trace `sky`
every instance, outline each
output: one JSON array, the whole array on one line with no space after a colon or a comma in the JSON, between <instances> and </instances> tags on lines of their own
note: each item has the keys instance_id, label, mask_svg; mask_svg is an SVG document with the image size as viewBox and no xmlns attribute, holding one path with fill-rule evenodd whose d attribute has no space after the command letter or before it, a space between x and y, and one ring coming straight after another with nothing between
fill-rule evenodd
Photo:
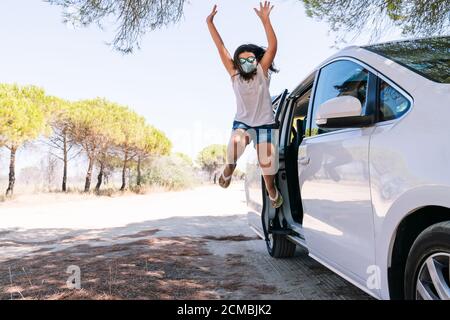
<instances>
[{"instance_id":1,"label":"sky","mask_svg":"<svg viewBox=\"0 0 450 320\"><path fill-rule=\"evenodd\" d=\"M113 39L115 27L107 24L103 31L95 25L85 28L75 29L62 22L62 9L40 0L1 0L0 5L0 37L1 41L0 82L37 85L44 88L48 94L71 100L100 97L126 105L145 117L149 123L163 131L173 143L173 150L183 152L194 158L203 147L214 143L227 144L236 107L230 78L223 65L208 31L205 19L215 3L219 6L214 22L231 54L241 43L253 43L266 46L267 42L263 27L253 8L259 6L259 2L251 0L192 0L185 4L184 16L179 23L148 33L143 37L140 50L136 50L133 54L125 55L113 50L107 43ZM280 72L272 76L270 91L273 96L287 88L291 90L321 62L336 51L333 47L335 35L328 34L328 25L306 16L301 1L295 0L271 1L275 6L271 14L271 20L278 39L278 50L275 63ZM400 38L395 30L379 39L383 41ZM33 159L28 157L18 157L19 166L29 165ZM368 37L363 35L351 44L366 44Z\"/></svg>"}]
</instances>

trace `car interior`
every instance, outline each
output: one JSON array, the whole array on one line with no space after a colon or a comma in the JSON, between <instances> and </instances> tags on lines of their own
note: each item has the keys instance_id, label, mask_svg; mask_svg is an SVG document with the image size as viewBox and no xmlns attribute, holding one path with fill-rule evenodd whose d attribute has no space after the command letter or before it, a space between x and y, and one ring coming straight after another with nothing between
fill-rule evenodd
<instances>
[{"instance_id":1,"label":"car interior","mask_svg":"<svg viewBox=\"0 0 450 320\"><path fill-rule=\"evenodd\" d=\"M285 151L285 159L286 177L289 195L289 203L292 217L294 221L301 224L302 223L303 213L302 203L300 193L298 177L298 169L297 156L299 147L305 135L306 119L312 88L310 87L298 98L292 102L290 118L290 129L287 143Z\"/></svg>"}]
</instances>

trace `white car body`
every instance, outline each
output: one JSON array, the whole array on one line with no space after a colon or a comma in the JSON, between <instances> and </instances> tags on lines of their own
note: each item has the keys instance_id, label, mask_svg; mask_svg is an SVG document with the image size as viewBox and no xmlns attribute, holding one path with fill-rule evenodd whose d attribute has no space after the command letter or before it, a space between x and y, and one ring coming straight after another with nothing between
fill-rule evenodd
<instances>
[{"instance_id":1,"label":"white car body","mask_svg":"<svg viewBox=\"0 0 450 320\"><path fill-rule=\"evenodd\" d=\"M432 81L398 63L366 49L358 47L348 47L335 54L316 68L315 72L334 61L347 60L357 63L392 86L411 102L409 110L399 118L359 128L348 128L312 136L306 136L298 148L298 179L303 209L303 219L300 225L283 212L289 229L296 230L297 237L288 236L291 240L306 247L310 256L337 273L372 296L381 299L397 298L392 294L394 284L390 283L389 270L397 256L394 249L401 223L412 214L426 214L434 206L447 209L450 221L450 124L450 84ZM249 214L258 213L253 205ZM287 201L287 192L281 188L283 195ZM258 231L254 221L250 220L251 225Z\"/></svg>"}]
</instances>

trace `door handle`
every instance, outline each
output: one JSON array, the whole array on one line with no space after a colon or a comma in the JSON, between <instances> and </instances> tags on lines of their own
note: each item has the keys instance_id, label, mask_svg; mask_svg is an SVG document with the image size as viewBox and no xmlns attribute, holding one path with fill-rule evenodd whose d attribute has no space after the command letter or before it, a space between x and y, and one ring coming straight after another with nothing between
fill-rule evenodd
<instances>
[{"instance_id":1,"label":"door handle","mask_svg":"<svg viewBox=\"0 0 450 320\"><path fill-rule=\"evenodd\" d=\"M310 158L308 157L303 157L299 158L298 162L302 165L308 165L310 161Z\"/></svg>"}]
</instances>

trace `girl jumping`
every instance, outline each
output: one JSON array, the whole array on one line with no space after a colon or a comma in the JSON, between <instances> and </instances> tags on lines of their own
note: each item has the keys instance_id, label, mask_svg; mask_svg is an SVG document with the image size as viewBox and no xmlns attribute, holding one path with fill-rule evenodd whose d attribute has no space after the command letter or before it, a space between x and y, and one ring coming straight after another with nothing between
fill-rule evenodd
<instances>
[{"instance_id":1,"label":"girl jumping","mask_svg":"<svg viewBox=\"0 0 450 320\"><path fill-rule=\"evenodd\" d=\"M278 141L279 131L272 108L272 102L269 90L271 72L279 72L273 67L273 62L277 49L277 39L269 18L270 13L274 6L271 6L269 1L265 1L263 5L261 2L259 10L254 8L264 27L268 42L267 50L254 44L245 44L238 47L232 58L225 46L213 22L214 17L217 12L217 5L214 6L206 21L213 40L219 52L220 57L231 78L232 86L236 97L237 109L233 123L231 135L227 148L226 163L219 179L219 185L225 189L229 186L237 161L251 140L257 151L259 164L264 178L266 188L273 207L277 208L282 205L283 199L275 184L275 175L278 169Z\"/></svg>"}]
</instances>

